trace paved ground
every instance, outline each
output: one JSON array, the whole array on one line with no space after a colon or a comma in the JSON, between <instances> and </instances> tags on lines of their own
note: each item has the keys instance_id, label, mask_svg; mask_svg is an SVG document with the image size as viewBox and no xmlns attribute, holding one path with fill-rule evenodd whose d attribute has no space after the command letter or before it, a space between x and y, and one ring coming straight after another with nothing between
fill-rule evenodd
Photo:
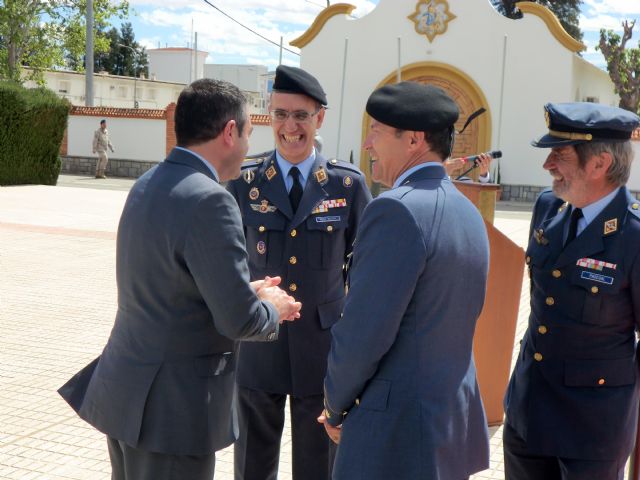
<instances>
[{"instance_id":1,"label":"paved ground","mask_svg":"<svg viewBox=\"0 0 640 480\"><path fill-rule=\"evenodd\" d=\"M115 261L115 234L120 213L132 181L123 179L98 180L88 177L61 176L58 187L36 186L1 187L0 193L0 479L105 480L110 478L110 469L104 437L80 420L56 393L57 388L79 369L99 354L110 332L116 308ZM494 224L520 246L525 245L530 215L530 205L500 204ZM491 432L491 469L475 475L474 479L504 478L501 445L502 428L493 428ZM232 446L218 454L216 479L232 480L232 455ZM280 480L290 480L290 434L287 427L283 440L283 453L280 464ZM528 283L525 278L516 340L521 337L528 311Z\"/></svg>"}]
</instances>

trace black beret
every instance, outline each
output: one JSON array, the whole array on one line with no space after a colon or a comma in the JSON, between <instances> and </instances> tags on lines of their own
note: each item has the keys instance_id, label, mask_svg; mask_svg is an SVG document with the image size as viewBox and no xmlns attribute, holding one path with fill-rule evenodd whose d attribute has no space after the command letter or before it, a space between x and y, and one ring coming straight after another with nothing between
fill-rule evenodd
<instances>
[{"instance_id":1,"label":"black beret","mask_svg":"<svg viewBox=\"0 0 640 480\"><path fill-rule=\"evenodd\" d=\"M398 129L416 131L439 131L453 126L459 116L459 110L455 102L439 87L412 82L400 82L400 83L383 86L372 93L366 104L366 110L369 115L378 121Z\"/></svg>"},{"instance_id":2,"label":"black beret","mask_svg":"<svg viewBox=\"0 0 640 480\"><path fill-rule=\"evenodd\" d=\"M585 102L575 102L571 103L547 103L544 107L547 126L549 130L547 134L531 142L534 147L548 148L579 144L591 141L598 142L612 142L629 140L633 132L640 124L640 117L629 111L620 108Z\"/></svg>"},{"instance_id":3,"label":"black beret","mask_svg":"<svg viewBox=\"0 0 640 480\"><path fill-rule=\"evenodd\" d=\"M307 72L299 68L281 65L276 68L276 73L273 85L273 90L278 92L287 93L303 94L310 97L319 102L323 106L327 105L326 95L317 79Z\"/></svg>"}]
</instances>

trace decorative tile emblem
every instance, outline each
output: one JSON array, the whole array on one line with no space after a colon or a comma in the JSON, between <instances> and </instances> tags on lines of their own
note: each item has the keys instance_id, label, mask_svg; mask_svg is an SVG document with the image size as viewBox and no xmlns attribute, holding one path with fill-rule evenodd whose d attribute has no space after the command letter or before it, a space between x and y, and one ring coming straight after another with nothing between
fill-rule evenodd
<instances>
[{"instance_id":1,"label":"decorative tile emblem","mask_svg":"<svg viewBox=\"0 0 640 480\"><path fill-rule=\"evenodd\" d=\"M448 23L457 17L449 11L449 6L447 0L420 0L416 5L415 13L406 17L414 22L414 27L417 33L425 35L431 43L437 35L444 34L448 27Z\"/></svg>"}]
</instances>

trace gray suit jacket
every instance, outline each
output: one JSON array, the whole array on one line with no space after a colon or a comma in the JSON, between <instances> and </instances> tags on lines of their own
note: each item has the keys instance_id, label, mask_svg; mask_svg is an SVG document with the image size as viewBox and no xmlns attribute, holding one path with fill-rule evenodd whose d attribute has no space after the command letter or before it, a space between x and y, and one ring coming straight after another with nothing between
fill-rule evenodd
<instances>
[{"instance_id":1,"label":"gray suit jacket","mask_svg":"<svg viewBox=\"0 0 640 480\"><path fill-rule=\"evenodd\" d=\"M195 155L174 149L166 160L142 176L134 185L127 199L118 228L117 257L118 310L112 332L102 355L71 379L59 392L81 417L99 430L134 447L158 453L190 455L207 454L230 445L238 437L234 395L234 340L275 340L278 332L278 314L274 306L259 300L249 285L249 273L240 213L233 197L214 179L211 172Z\"/></svg>"},{"instance_id":2,"label":"gray suit jacket","mask_svg":"<svg viewBox=\"0 0 640 480\"><path fill-rule=\"evenodd\" d=\"M483 305L488 267L488 241L485 227L478 211L452 184L441 166L427 166L415 172L399 187L384 193L370 203L364 213L354 248L353 264L349 271L349 288L343 317L332 329L333 338L325 383L325 399L332 424L344 423L334 469L334 479L346 480L407 479L451 480L464 478L487 467L489 451L486 420L477 383L472 348L475 325Z\"/></svg>"}]
</instances>

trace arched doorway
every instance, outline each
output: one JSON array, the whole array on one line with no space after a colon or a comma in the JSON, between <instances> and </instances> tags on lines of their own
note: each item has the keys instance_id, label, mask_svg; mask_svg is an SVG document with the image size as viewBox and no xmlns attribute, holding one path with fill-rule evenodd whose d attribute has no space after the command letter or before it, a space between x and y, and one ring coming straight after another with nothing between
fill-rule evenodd
<instances>
[{"instance_id":1,"label":"arched doorway","mask_svg":"<svg viewBox=\"0 0 640 480\"><path fill-rule=\"evenodd\" d=\"M487 111L475 119L462 134L457 135L453 152L453 157L467 156L486 151L491 147L491 114L488 103L483 93L474 81L466 74L460 70L449 65L437 62L421 62L408 65L401 69L401 80L432 84L442 88L456 101L460 110L460 117L456 125L456 130L461 130L468 117L479 108L484 107ZM361 148L360 159L360 169L365 173L369 185L371 185L371 168L369 156L365 150ZM396 82L398 72L394 71L378 84L376 88ZM368 132L371 119L365 111L363 117L362 144Z\"/></svg>"}]
</instances>

